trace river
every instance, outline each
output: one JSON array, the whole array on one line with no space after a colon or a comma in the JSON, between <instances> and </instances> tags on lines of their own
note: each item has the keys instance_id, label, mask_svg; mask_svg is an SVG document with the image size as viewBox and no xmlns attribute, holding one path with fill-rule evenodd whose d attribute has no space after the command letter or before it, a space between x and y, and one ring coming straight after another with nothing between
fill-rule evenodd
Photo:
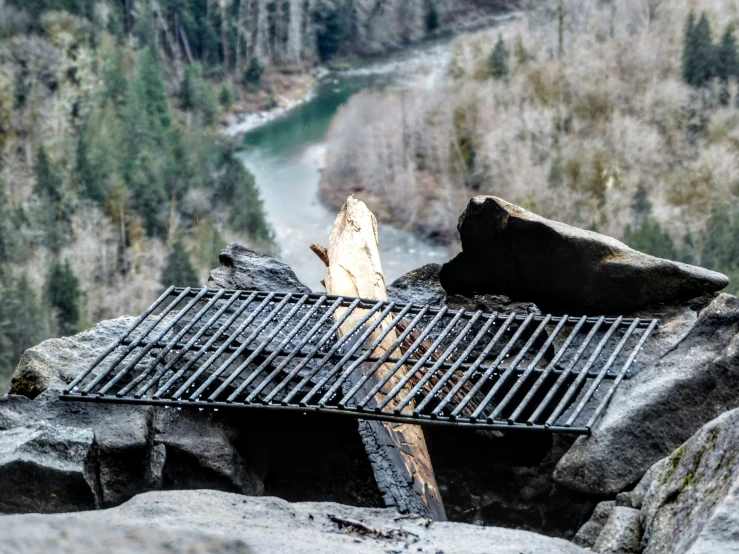
<instances>
[{"instance_id":1,"label":"river","mask_svg":"<svg viewBox=\"0 0 739 554\"><path fill-rule=\"evenodd\" d=\"M406 50L363 65L354 69L329 76L320 83L312 99L288 111L284 115L249 132L244 136L245 150L239 154L245 165L254 175L262 197L268 220L274 231L279 258L292 267L302 282L315 290L323 290L320 282L326 273L323 265L309 249L311 243L327 245L336 212L320 203L317 196L321 168L326 149L324 141L329 126L338 109L360 90L371 89L403 88L420 79L429 81L439 78L451 55L451 39L446 39ZM405 230L381 224L379 228L380 253L387 284L408 271L428 263L443 263L451 257L448 249L422 240Z\"/></svg>"}]
</instances>

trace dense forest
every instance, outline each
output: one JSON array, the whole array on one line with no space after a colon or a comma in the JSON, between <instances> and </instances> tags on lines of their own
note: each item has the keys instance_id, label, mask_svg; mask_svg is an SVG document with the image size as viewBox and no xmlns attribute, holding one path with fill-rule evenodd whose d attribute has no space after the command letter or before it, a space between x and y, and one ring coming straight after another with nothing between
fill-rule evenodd
<instances>
[{"instance_id":1,"label":"dense forest","mask_svg":"<svg viewBox=\"0 0 739 554\"><path fill-rule=\"evenodd\" d=\"M234 154L238 146L217 134L218 117L240 93L243 75L214 75L211 71L223 57L218 41L209 39L207 30L192 34L192 62L180 63L166 47L167 28L158 25L153 3L137 3L137 12L131 15L120 2L96 3L83 0L43 0L0 4L0 276L0 390L25 349L48 337L72 334L99 320L140 311L168 284L197 286L205 281L207 270L218 265L218 254L228 238L270 250L272 237L254 180ZM205 2L192 2L179 12L185 26L200 21Z\"/></svg>"},{"instance_id":2,"label":"dense forest","mask_svg":"<svg viewBox=\"0 0 739 554\"><path fill-rule=\"evenodd\" d=\"M322 199L337 206L348 192L356 192L385 220L403 224L441 242L454 243L456 219L472 195L494 194L548 217L611 235L642 251L719 270L732 277L731 292L739 292L739 63L736 28L739 23L739 3L677 0L564 0L542 3L519 21L500 29L459 38L445 77L429 88L425 82L408 92L361 93L353 98L334 120L329 135L329 155L321 186Z\"/></svg>"}]
</instances>

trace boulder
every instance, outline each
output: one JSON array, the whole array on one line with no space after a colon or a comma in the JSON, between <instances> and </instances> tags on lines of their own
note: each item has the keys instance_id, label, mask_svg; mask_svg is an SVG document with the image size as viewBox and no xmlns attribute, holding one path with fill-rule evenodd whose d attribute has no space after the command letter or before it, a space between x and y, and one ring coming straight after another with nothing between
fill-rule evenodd
<instances>
[{"instance_id":1,"label":"boulder","mask_svg":"<svg viewBox=\"0 0 739 554\"><path fill-rule=\"evenodd\" d=\"M440 273L441 284L448 294L504 294L514 299L534 302L544 310L573 315L588 314L627 314L657 303L674 303L723 289L730 282L726 276L706 269L658 258L633 250L615 239L544 218L493 196L479 196L471 200L458 225L463 252L443 266Z\"/></svg>"},{"instance_id":2,"label":"boulder","mask_svg":"<svg viewBox=\"0 0 739 554\"><path fill-rule=\"evenodd\" d=\"M584 548L593 549L594 546L615 506L615 501L602 501L597 504L590 518L577 532L573 538L572 542Z\"/></svg>"},{"instance_id":3,"label":"boulder","mask_svg":"<svg viewBox=\"0 0 739 554\"><path fill-rule=\"evenodd\" d=\"M291 503L271 497L249 497L214 491L168 491L143 494L116 508L101 511L41 516L31 515L0 516L0 534L6 547L15 554L39 554L49 552L87 552L91 554L112 552L125 553L142 551L158 553L169 536L172 540L170 551L194 553L209 552L236 554L250 553L298 552L309 554L415 552L455 554L518 554L522 552L545 552L549 554L586 554L585 550L564 540L513 529L486 528L459 523L434 523L422 518L403 516L390 509L356 508L334 503ZM83 547L71 550L70 541L79 536ZM193 540L191 549L182 548L190 544L182 538ZM202 550L212 544L213 550ZM152 540L151 549L146 540Z\"/></svg>"},{"instance_id":4,"label":"boulder","mask_svg":"<svg viewBox=\"0 0 739 554\"><path fill-rule=\"evenodd\" d=\"M113 320L103 321L89 329L73 336L47 340L27 350L23 355L11 379L10 394L16 394L34 398L48 389L63 390L78 374L87 369L97 356L120 338L133 323L134 318L125 316Z\"/></svg>"},{"instance_id":5,"label":"boulder","mask_svg":"<svg viewBox=\"0 0 739 554\"><path fill-rule=\"evenodd\" d=\"M621 506L616 506L611 511L592 549L599 554L641 554L641 538L642 532L639 510Z\"/></svg>"},{"instance_id":6,"label":"boulder","mask_svg":"<svg viewBox=\"0 0 739 554\"><path fill-rule=\"evenodd\" d=\"M41 422L0 432L0 513L53 512L93 509L99 506L100 502L93 456L94 433L88 429L79 429Z\"/></svg>"},{"instance_id":7,"label":"boulder","mask_svg":"<svg viewBox=\"0 0 739 554\"><path fill-rule=\"evenodd\" d=\"M672 347L635 377L623 383L616 392L607 410L594 427L592 436L579 438L559 462L553 477L559 483L584 493L610 497L635 485L651 465L674 450L704 423L739 404L739 298L722 293L702 310L693 328Z\"/></svg>"},{"instance_id":8,"label":"boulder","mask_svg":"<svg viewBox=\"0 0 739 554\"><path fill-rule=\"evenodd\" d=\"M210 288L233 290L261 290L281 292L288 292L311 293L310 289L301 283L293 271L289 266L270 256L257 253L237 243L232 243L220 252L219 259L222 266L211 271L207 285Z\"/></svg>"},{"instance_id":9,"label":"boulder","mask_svg":"<svg viewBox=\"0 0 739 554\"><path fill-rule=\"evenodd\" d=\"M439 273L442 265L436 264L428 264L409 272L397 279L387 287L388 299L400 303L409 303L438 306L444 305L446 301L446 293L442 287L439 278Z\"/></svg>"},{"instance_id":10,"label":"boulder","mask_svg":"<svg viewBox=\"0 0 739 554\"><path fill-rule=\"evenodd\" d=\"M124 405L68 402L60 400L58 391L48 390L32 401L22 396L10 396L0 400L0 430L7 430L34 422L43 422L93 432L95 437L94 454L98 468L102 506L117 505L137 494L152 489L151 459L151 437L153 408Z\"/></svg>"},{"instance_id":11,"label":"boulder","mask_svg":"<svg viewBox=\"0 0 739 554\"><path fill-rule=\"evenodd\" d=\"M739 551L739 408L725 413L702 427L698 432L669 456L657 462L637 487L645 491L641 505L641 518L644 529L644 554L725 553ZM739 351L739 340L733 347Z\"/></svg>"}]
</instances>

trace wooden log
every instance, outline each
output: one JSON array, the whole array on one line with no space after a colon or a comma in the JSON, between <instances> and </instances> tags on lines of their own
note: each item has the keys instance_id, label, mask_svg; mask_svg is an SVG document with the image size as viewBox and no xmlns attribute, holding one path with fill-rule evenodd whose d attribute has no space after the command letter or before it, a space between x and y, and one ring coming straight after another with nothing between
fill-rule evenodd
<instances>
[{"instance_id":1,"label":"wooden log","mask_svg":"<svg viewBox=\"0 0 739 554\"><path fill-rule=\"evenodd\" d=\"M359 430L375 475L378 486L384 497L386 504L406 513L414 513L440 521L447 520L422 429L419 425L359 420ZM328 294L379 300L387 300L385 281L379 256L377 223L375 218L365 204L350 195L336 218L327 249L317 245L310 247L327 266L325 284ZM361 319L363 310L355 310L338 332L343 336ZM387 351L396 340L397 335L394 329L383 340L373 355L378 356ZM377 395L375 400L380 403L388 391L392 389L403 376L400 371ZM378 378L383 378L393 365L386 364L377 371ZM374 341L384 327L384 323L368 341ZM412 411L415 406L411 402L403 411ZM344 313L338 310L334 317L339 318Z\"/></svg>"}]
</instances>

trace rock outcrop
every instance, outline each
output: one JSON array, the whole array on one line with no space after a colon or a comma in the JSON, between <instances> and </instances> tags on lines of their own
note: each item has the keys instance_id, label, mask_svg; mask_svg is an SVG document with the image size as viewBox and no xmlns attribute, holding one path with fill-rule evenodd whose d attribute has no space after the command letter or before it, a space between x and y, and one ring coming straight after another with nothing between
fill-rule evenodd
<instances>
[{"instance_id":1,"label":"rock outcrop","mask_svg":"<svg viewBox=\"0 0 739 554\"><path fill-rule=\"evenodd\" d=\"M518 300L534 302L544 310L573 315L590 314L628 314L654 304L679 302L720 290L729 284L728 278L721 274L698 267L653 257L636 251L612 238L546 219L496 197L480 196L472 200L460 218L458 227L464 251L442 267L440 275L442 285L448 294L503 294Z\"/></svg>"},{"instance_id":2,"label":"rock outcrop","mask_svg":"<svg viewBox=\"0 0 739 554\"><path fill-rule=\"evenodd\" d=\"M622 384L616 393L608 409L595 427L591 437L580 438L558 464L554 478L560 483L585 493L611 497L634 485L654 462L667 455L706 422L739 404L739 298L722 293L701 312L693 328L672 347L634 378Z\"/></svg>"},{"instance_id":3,"label":"rock outcrop","mask_svg":"<svg viewBox=\"0 0 739 554\"><path fill-rule=\"evenodd\" d=\"M401 517L393 510L358 508L330 503L308 503L290 504L283 500L267 497L257 498L212 491L148 492L117 508L99 511L47 516L34 515L0 516L1 550L18 554L39 554L53 551L62 554L82 551L92 554L147 552L153 554L172 552L235 554L289 552L312 554L330 554L341 552L362 554L396 552L443 552L447 554L517 554L523 552L545 552L549 554L583 554L587 551L563 540L512 529L486 528L458 523L432 523L421 518Z\"/></svg>"},{"instance_id":4,"label":"rock outcrop","mask_svg":"<svg viewBox=\"0 0 739 554\"><path fill-rule=\"evenodd\" d=\"M620 496L618 501L599 504L590 520L579 530L574 542L601 554L614 552L642 554L710 554L736 553L739 548L739 409L727 412L705 425L686 442L652 466L634 490ZM630 506L613 506L620 501Z\"/></svg>"}]
</instances>

